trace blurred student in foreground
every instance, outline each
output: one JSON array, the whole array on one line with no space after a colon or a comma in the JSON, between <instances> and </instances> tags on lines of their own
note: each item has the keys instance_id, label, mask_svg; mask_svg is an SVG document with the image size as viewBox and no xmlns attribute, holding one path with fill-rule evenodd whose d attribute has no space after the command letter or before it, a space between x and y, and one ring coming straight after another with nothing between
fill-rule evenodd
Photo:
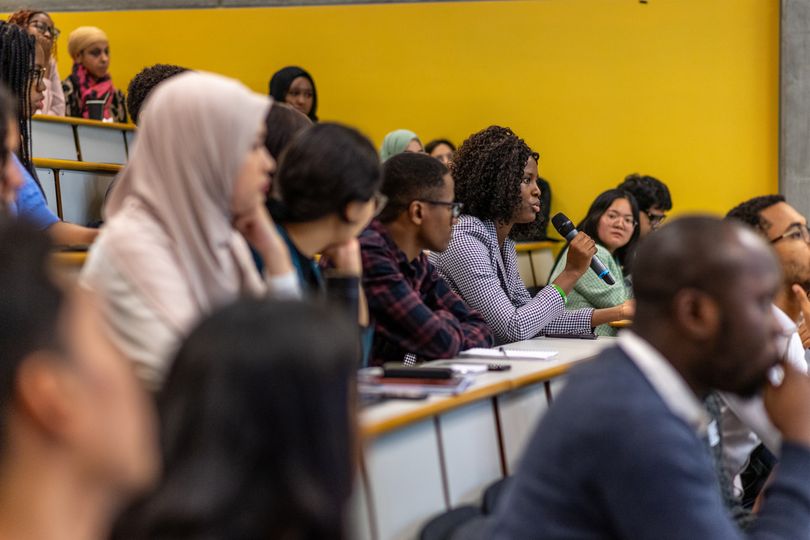
<instances>
[{"instance_id":1,"label":"blurred student in foreground","mask_svg":"<svg viewBox=\"0 0 810 540\"><path fill-rule=\"evenodd\" d=\"M51 540L70 538L94 540L107 539L113 519L130 499L151 486L157 479L159 468L156 421L151 399L144 393L129 365L107 338L95 297L80 289L66 290L54 282L50 259L51 245L46 236L17 221L0 226L0 408L0 538Z\"/></svg>"},{"instance_id":2,"label":"blurred student in foreground","mask_svg":"<svg viewBox=\"0 0 810 540\"><path fill-rule=\"evenodd\" d=\"M320 306L302 302L281 303L258 300L241 300L206 319L192 332L180 350L159 400L164 475L159 487L128 511L117 526L114 538L124 540L283 539L348 539L346 515L354 474L356 446L355 369L359 349L352 323Z\"/></svg>"}]
</instances>

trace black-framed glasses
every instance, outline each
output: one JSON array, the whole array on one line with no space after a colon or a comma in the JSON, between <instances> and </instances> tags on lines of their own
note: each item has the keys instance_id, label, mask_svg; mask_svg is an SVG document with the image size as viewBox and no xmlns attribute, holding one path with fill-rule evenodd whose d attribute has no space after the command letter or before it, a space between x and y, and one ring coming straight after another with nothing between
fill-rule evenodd
<instances>
[{"instance_id":1,"label":"black-framed glasses","mask_svg":"<svg viewBox=\"0 0 810 540\"><path fill-rule=\"evenodd\" d=\"M666 214L656 214L649 212L644 212L648 219L651 227L656 227L663 223L666 218Z\"/></svg>"},{"instance_id":2,"label":"black-framed glasses","mask_svg":"<svg viewBox=\"0 0 810 540\"><path fill-rule=\"evenodd\" d=\"M770 241L772 245L784 239L795 240L802 240L810 245L810 227L807 225L792 225L786 232Z\"/></svg>"},{"instance_id":3,"label":"black-framed glasses","mask_svg":"<svg viewBox=\"0 0 810 540\"><path fill-rule=\"evenodd\" d=\"M418 201L428 204L448 207L451 211L452 217L457 218L460 216L463 209L463 203L452 201L454 202L431 200L420 200Z\"/></svg>"},{"instance_id":4,"label":"black-framed glasses","mask_svg":"<svg viewBox=\"0 0 810 540\"><path fill-rule=\"evenodd\" d=\"M46 73L46 68L37 66L32 69L32 83L38 86L42 83Z\"/></svg>"},{"instance_id":5,"label":"black-framed glasses","mask_svg":"<svg viewBox=\"0 0 810 540\"><path fill-rule=\"evenodd\" d=\"M43 35L50 34L52 39L57 39L61 32L58 28L49 26L41 21L31 21L28 26L35 28L39 33Z\"/></svg>"}]
</instances>

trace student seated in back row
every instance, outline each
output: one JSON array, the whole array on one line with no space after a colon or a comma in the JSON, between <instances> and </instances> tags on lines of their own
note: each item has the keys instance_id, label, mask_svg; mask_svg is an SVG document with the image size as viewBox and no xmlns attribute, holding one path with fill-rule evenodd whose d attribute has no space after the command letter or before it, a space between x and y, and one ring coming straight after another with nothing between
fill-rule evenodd
<instances>
[{"instance_id":1,"label":"student seated in back row","mask_svg":"<svg viewBox=\"0 0 810 540\"><path fill-rule=\"evenodd\" d=\"M27 222L39 230L46 230L56 245L91 244L99 231L62 221L51 211L46 202L44 189L37 179L32 160L31 122L30 117L37 108L42 106L45 87L43 81L47 66L46 54L43 48L20 27L0 21L0 82L7 86L16 102L18 151L11 157L23 180L15 199L9 206L10 212L19 219Z\"/></svg>"},{"instance_id":2,"label":"student seated in back row","mask_svg":"<svg viewBox=\"0 0 810 540\"><path fill-rule=\"evenodd\" d=\"M441 162L425 154L402 153L392 157L384 163L382 193L389 198L383 213L360 236L363 264L363 284L375 330L371 362L378 365L388 361L412 363L416 358L426 359L449 358L468 348L493 346L494 342L486 322L480 314L467 306L457 294L453 292L428 260L425 250L440 252L447 248L453 227L461 210L461 204L454 202L454 182L447 169Z\"/></svg>"},{"instance_id":3,"label":"student seated in back row","mask_svg":"<svg viewBox=\"0 0 810 540\"><path fill-rule=\"evenodd\" d=\"M600 194L592 204L583 220L577 225L577 229L595 239L597 250L596 255L609 270L616 283L612 285L608 284L591 271L587 271L576 283L568 298L568 309L589 308L609 308L621 305L629 299L631 294L625 285L623 268L628 254L632 253L639 235L638 224L639 214L635 199L629 193L616 189L612 189ZM554 281L564 270L568 247L561 252L551 273L550 281ZM614 336L617 330L604 323L595 329L595 334Z\"/></svg>"}]
</instances>

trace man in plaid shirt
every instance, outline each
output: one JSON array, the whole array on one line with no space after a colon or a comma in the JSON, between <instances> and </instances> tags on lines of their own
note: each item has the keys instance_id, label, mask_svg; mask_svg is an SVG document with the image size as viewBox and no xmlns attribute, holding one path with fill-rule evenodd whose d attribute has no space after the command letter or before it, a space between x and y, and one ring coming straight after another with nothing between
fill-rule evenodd
<instances>
[{"instance_id":1,"label":"man in plaid shirt","mask_svg":"<svg viewBox=\"0 0 810 540\"><path fill-rule=\"evenodd\" d=\"M454 202L454 183L446 167L437 160L424 154L404 153L390 158L385 164L382 191L389 199L384 211L360 236L363 265L363 286L375 327L371 364L377 365L390 361L412 363L417 359L452 358L463 350L474 347L491 347L495 342L483 317L468 306L446 283L428 260L425 250L442 251L447 247L453 226L461 210L460 204Z\"/></svg>"}]
</instances>

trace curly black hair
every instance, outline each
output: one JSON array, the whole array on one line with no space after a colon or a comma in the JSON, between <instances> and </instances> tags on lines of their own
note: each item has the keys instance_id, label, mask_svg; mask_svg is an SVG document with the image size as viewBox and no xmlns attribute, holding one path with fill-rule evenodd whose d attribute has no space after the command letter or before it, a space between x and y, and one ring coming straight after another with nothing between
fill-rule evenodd
<instances>
[{"instance_id":1,"label":"curly black hair","mask_svg":"<svg viewBox=\"0 0 810 540\"><path fill-rule=\"evenodd\" d=\"M128 87L126 99L126 105L133 123L137 124L140 111L143 103L151 91L160 83L169 78L190 70L187 68L175 65L161 64L155 64L140 71L131 81Z\"/></svg>"},{"instance_id":2,"label":"curly black hair","mask_svg":"<svg viewBox=\"0 0 810 540\"><path fill-rule=\"evenodd\" d=\"M497 126L491 126L472 135L462 143L451 165L451 172L455 182L456 199L463 204L465 213L483 220L490 220L500 223L510 223L521 203L521 183L525 166L530 156L539 161L539 155L535 152L509 128ZM526 233L526 227L536 227L540 225L539 213L538 220L532 223L513 227L512 233Z\"/></svg>"},{"instance_id":3,"label":"curly black hair","mask_svg":"<svg viewBox=\"0 0 810 540\"><path fill-rule=\"evenodd\" d=\"M670 192L666 185L655 177L634 173L627 176L624 180L618 187L618 189L629 192L635 197L640 211L646 213L654 206L663 211L669 211L672 207L672 202Z\"/></svg>"},{"instance_id":4,"label":"curly black hair","mask_svg":"<svg viewBox=\"0 0 810 540\"><path fill-rule=\"evenodd\" d=\"M774 205L785 201L784 196L776 194L756 197L741 203L728 212L725 219L735 219L755 228L761 231L765 230L771 225L761 218L762 211Z\"/></svg>"}]
</instances>

